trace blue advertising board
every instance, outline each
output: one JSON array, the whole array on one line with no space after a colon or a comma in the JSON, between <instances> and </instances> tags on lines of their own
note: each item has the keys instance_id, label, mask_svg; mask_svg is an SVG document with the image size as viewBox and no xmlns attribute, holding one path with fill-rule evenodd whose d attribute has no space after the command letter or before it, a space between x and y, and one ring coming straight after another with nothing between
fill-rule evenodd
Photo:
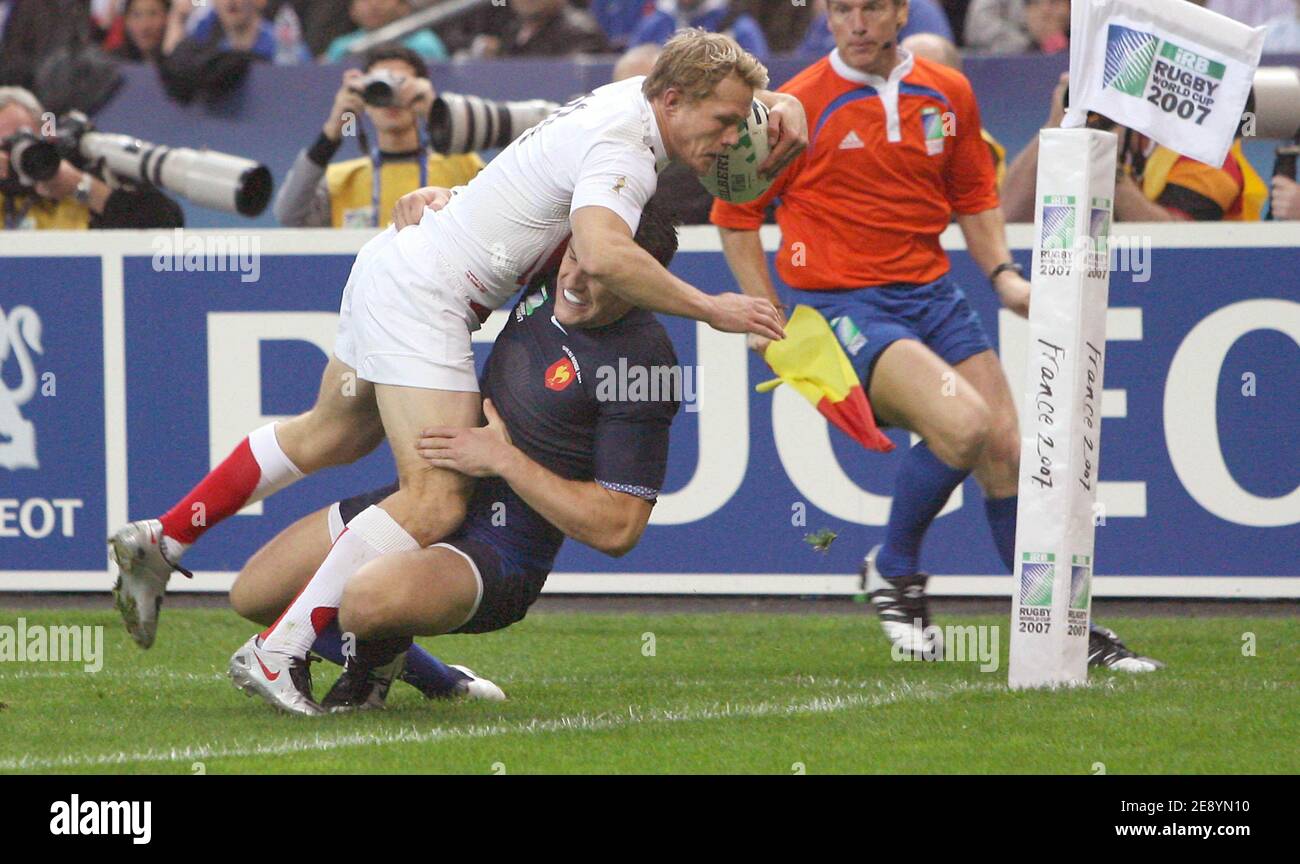
<instances>
[{"instance_id":1,"label":"blue advertising board","mask_svg":"<svg viewBox=\"0 0 1300 864\"><path fill-rule=\"evenodd\" d=\"M249 234L221 233L83 235L72 255L66 234L8 240L0 255L0 325L7 339L0 361L0 588L106 588L104 536L123 520L158 516L256 426L310 408L332 340L340 289L365 233L268 231ZM1285 226L1142 227L1128 245L1118 238L1110 301L1096 550L1097 594L1300 596L1300 290L1300 249ZM570 542L561 555L552 585L557 590L758 593L852 593L862 555L882 538L895 471L908 437L893 430L894 454L868 453L826 423L793 393L756 394L753 385L772 376L742 340L684 320L664 319L682 365L685 407L675 420L666 490L638 548L617 560ZM330 502L392 480L391 456L382 448L359 463L314 476L212 529L186 556L199 587L221 588L259 546L296 518ZM989 534L978 484L969 479L928 533L923 562L942 593L999 593L1010 588ZM955 273L1000 348L1017 402L1023 384L1028 327L1003 309L958 242L948 243ZM735 287L711 229L689 229L673 270L711 292ZM820 528L837 532L829 551L815 552L803 539ZM1011 230L1017 257L1027 262L1031 226ZM19 453L27 424L35 431L38 465ZM490 349L491 324L475 348L480 363ZM37 315L40 352L31 343ZM57 389L41 396L42 379Z\"/></svg>"},{"instance_id":2,"label":"blue advertising board","mask_svg":"<svg viewBox=\"0 0 1300 864\"><path fill-rule=\"evenodd\" d=\"M101 266L98 258L6 258L0 269L0 569L81 570L103 567L102 533L106 517L106 481Z\"/></svg>"}]
</instances>

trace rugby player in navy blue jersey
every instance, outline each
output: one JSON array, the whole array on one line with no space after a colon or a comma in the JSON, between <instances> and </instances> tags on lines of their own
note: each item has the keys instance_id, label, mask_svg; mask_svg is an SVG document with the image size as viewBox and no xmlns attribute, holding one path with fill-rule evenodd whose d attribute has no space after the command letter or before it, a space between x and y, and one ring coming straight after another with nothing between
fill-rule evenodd
<instances>
[{"instance_id":1,"label":"rugby player in navy blue jersey","mask_svg":"<svg viewBox=\"0 0 1300 864\"><path fill-rule=\"evenodd\" d=\"M418 551L389 553L366 564L346 583L336 625L322 631L314 650L338 662L352 639L345 672L320 704L312 699L306 664L293 671L299 713L382 705L391 681L398 675L430 696L462 694L480 698L504 698L498 687L460 667L448 667L411 642L414 635L490 632L520 621L541 590L565 535L615 557L633 549L642 534L665 476L670 424L679 407L678 394L658 392L654 400L632 401L628 388L600 386L611 370L639 368L661 375L677 367L676 355L665 331L653 314L635 307L584 276L571 247L555 272L533 283L537 290L519 299L495 344L481 377L486 426L426 429L416 448L431 465L478 479L464 524L444 541ZM247 563L230 594L236 611L255 622L270 624L306 585L350 519L393 491L390 486L340 502L302 519L276 537ZM668 215L651 205L644 210L635 241L666 267L677 249L676 232ZM265 674L254 641L233 656L230 674L238 687L258 691L252 681Z\"/></svg>"}]
</instances>

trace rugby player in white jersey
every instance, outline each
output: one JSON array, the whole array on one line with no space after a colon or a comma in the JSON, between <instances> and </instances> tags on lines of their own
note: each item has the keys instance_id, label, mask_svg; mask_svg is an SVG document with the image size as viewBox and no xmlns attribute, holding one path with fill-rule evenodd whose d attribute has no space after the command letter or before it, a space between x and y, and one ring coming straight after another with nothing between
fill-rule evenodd
<instances>
[{"instance_id":1,"label":"rugby player in white jersey","mask_svg":"<svg viewBox=\"0 0 1300 864\"><path fill-rule=\"evenodd\" d=\"M797 99L767 92L765 67L725 36L685 30L668 43L650 75L609 85L555 113L502 152L445 207L400 232L392 227L362 248L345 288L334 355L324 372L317 404L308 414L254 431L227 459L163 517L129 524L110 539L119 569L116 603L138 644L152 645L166 582L188 545L215 523L320 468L353 461L371 451L385 435L392 441L400 485L398 492L354 517L309 586L256 646L269 681L302 662L317 631L334 618L346 579L366 562L386 553L422 549L449 535L463 520L471 486L462 474L429 466L409 445L424 427L476 426L481 409L470 336L484 314L508 301L570 241L586 277L636 306L704 321L719 330L779 339L783 334L780 314L768 300L735 293L708 295L673 276L632 240L642 208L655 191L658 172L675 160L704 175L722 150L734 144L755 97L769 106L772 152L765 169L776 172L807 145L807 121Z\"/></svg>"}]
</instances>

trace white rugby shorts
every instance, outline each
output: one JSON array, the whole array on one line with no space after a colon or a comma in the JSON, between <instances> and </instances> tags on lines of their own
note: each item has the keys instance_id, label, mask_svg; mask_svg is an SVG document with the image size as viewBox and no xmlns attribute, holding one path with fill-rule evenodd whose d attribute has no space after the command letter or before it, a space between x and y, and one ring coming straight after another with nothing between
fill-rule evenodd
<instances>
[{"instance_id":1,"label":"white rugby shorts","mask_svg":"<svg viewBox=\"0 0 1300 864\"><path fill-rule=\"evenodd\" d=\"M337 358L355 370L359 378L372 383L475 393L479 391L470 336L480 323L457 279L424 231L415 226L399 232L392 226L371 240L358 253L343 293L334 352Z\"/></svg>"}]
</instances>

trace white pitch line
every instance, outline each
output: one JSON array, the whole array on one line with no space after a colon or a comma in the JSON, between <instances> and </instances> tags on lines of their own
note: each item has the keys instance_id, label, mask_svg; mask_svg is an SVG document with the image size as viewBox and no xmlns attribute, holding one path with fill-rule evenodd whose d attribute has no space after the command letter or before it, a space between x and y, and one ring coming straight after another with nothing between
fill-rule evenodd
<instances>
[{"instance_id":1,"label":"white pitch line","mask_svg":"<svg viewBox=\"0 0 1300 864\"><path fill-rule=\"evenodd\" d=\"M51 759L26 757L0 760L0 771L26 771L146 763L190 762L211 759L284 755L315 751L322 752L345 748L433 742L444 740L488 738L507 735L575 731L603 731L643 723L699 722L735 718L751 718L833 713L848 710L881 707L909 700L934 701L967 692L1005 690L1005 684L962 682L949 686L904 685L877 695L834 695L797 702L723 703L704 708L646 709L631 705L616 712L586 713L520 722L460 727L437 727L424 731L414 728L376 733L320 734L304 739L292 739L250 747L229 747L211 744L169 749L68 756Z\"/></svg>"},{"instance_id":2,"label":"white pitch line","mask_svg":"<svg viewBox=\"0 0 1300 864\"><path fill-rule=\"evenodd\" d=\"M97 672L89 672L82 669L83 664L76 661L56 661L62 663L66 663L70 668L55 670L22 670L0 673L0 685L15 680L77 678L91 684L100 679L123 679L196 681L203 682L226 680L228 675L217 672L205 673L185 672L163 669L125 670L114 670L102 669Z\"/></svg>"}]
</instances>

